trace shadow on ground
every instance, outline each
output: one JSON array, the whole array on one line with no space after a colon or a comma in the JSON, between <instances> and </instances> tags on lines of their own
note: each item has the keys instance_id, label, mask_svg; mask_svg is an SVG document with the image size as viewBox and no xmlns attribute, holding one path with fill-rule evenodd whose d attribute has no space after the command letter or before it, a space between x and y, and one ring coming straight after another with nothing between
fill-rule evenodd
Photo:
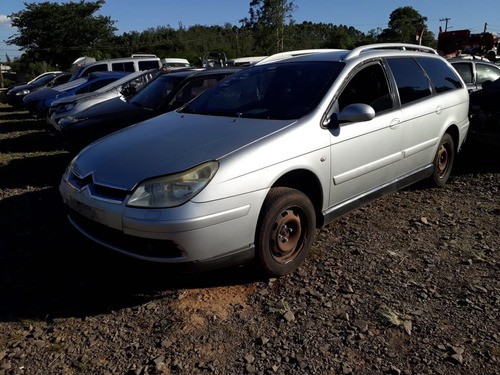
<instances>
[{"instance_id":1,"label":"shadow on ground","mask_svg":"<svg viewBox=\"0 0 500 375\"><path fill-rule=\"evenodd\" d=\"M167 265L147 263L116 254L87 240L68 223L58 189L58 184L71 155L62 150L54 138L40 128L40 121L35 121L26 113L0 107L1 120L9 120L0 122L0 134L20 131L10 138L0 140L0 151L6 155L5 162L0 168L0 321L15 321L25 319L50 319L59 317L86 316L103 313L126 307L132 307L175 292L180 288L201 288L235 284L239 285L257 280L260 276L253 273L250 267L195 274L180 274ZM41 130L24 133L28 130Z\"/></svg>"},{"instance_id":2,"label":"shadow on ground","mask_svg":"<svg viewBox=\"0 0 500 375\"><path fill-rule=\"evenodd\" d=\"M0 321L14 321L24 319L47 319L72 316L88 316L145 303L181 288L201 288L254 282L260 277L253 273L251 267L228 269L216 272L208 272L197 274L178 274L165 265L143 262L116 254L85 239L70 226L66 219L63 207L55 187L0 200L0 212L5 213L0 220Z\"/></svg>"}]
</instances>

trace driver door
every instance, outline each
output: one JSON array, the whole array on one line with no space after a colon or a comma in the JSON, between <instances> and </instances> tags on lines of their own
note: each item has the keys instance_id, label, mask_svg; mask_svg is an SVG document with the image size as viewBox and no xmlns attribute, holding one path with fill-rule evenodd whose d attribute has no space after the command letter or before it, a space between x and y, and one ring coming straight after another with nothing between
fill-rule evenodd
<instances>
[{"instance_id":1,"label":"driver door","mask_svg":"<svg viewBox=\"0 0 500 375\"><path fill-rule=\"evenodd\" d=\"M368 104L373 107L376 114L371 121L347 123L340 124L338 128L331 132L331 173L332 183L330 193L330 207L341 207L364 197L393 183L395 179L398 165L402 160L401 145L402 140L401 111L395 104L394 89L389 85L385 69L381 62L375 62L369 65L358 68L352 77L342 90L337 101L339 112L349 104L360 103Z\"/></svg>"}]
</instances>

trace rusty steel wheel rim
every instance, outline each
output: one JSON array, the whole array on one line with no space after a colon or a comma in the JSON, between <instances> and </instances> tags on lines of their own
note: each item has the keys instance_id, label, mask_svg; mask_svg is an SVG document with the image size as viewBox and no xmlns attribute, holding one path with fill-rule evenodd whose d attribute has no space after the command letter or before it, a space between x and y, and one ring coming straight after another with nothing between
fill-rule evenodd
<instances>
[{"instance_id":1,"label":"rusty steel wheel rim","mask_svg":"<svg viewBox=\"0 0 500 375\"><path fill-rule=\"evenodd\" d=\"M445 175L447 171L449 162L449 145L447 144L442 144L439 148L437 155L437 160L436 167L438 172L438 176L441 177Z\"/></svg>"},{"instance_id":2,"label":"rusty steel wheel rim","mask_svg":"<svg viewBox=\"0 0 500 375\"><path fill-rule=\"evenodd\" d=\"M271 240L271 249L274 260L279 263L284 264L293 260L300 252L302 247L303 241L301 218L298 214L291 209L286 209L279 215L278 215L273 226Z\"/></svg>"}]
</instances>

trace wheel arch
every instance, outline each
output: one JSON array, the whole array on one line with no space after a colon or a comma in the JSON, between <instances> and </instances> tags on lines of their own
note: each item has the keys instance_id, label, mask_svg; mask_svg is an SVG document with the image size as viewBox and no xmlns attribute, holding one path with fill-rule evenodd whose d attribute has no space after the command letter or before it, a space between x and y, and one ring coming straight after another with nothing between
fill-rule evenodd
<instances>
[{"instance_id":1,"label":"wheel arch","mask_svg":"<svg viewBox=\"0 0 500 375\"><path fill-rule=\"evenodd\" d=\"M450 134L453 140L454 144L455 154L457 154L459 150L460 146L459 144L460 140L460 135L458 127L456 125L452 124L444 132Z\"/></svg>"},{"instance_id":2,"label":"wheel arch","mask_svg":"<svg viewBox=\"0 0 500 375\"><path fill-rule=\"evenodd\" d=\"M303 169L299 169L297 170L289 171L278 179L271 187L289 187L300 191L306 195L311 201L314 207L316 218L316 227L320 228L323 224L323 215L321 214L323 201L323 195L321 183L316 175L311 171Z\"/></svg>"}]
</instances>

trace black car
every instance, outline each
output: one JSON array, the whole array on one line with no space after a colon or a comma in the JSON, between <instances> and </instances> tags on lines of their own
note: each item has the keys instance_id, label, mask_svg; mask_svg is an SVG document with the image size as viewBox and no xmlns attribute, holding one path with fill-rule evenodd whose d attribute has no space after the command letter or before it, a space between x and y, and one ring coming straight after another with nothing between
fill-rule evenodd
<instances>
[{"instance_id":1,"label":"black car","mask_svg":"<svg viewBox=\"0 0 500 375\"><path fill-rule=\"evenodd\" d=\"M191 69L162 74L150 82L135 95L127 100L122 97L114 98L95 105L75 115L61 118L54 126L59 133L67 149L77 151L91 142L120 129L173 110L183 105L219 81L242 68L221 68L201 70Z\"/></svg>"},{"instance_id":2,"label":"black car","mask_svg":"<svg viewBox=\"0 0 500 375\"><path fill-rule=\"evenodd\" d=\"M470 125L468 133L468 139L476 142L500 146L500 78L492 82L490 80L482 84L482 89L471 93L470 96Z\"/></svg>"},{"instance_id":3,"label":"black car","mask_svg":"<svg viewBox=\"0 0 500 375\"><path fill-rule=\"evenodd\" d=\"M71 77L72 73L53 72L49 72L51 73L46 73L27 83L14 86L6 92L7 103L14 107L23 107L23 100L25 96L33 92L38 91L42 89L47 87L51 87L56 86L68 82Z\"/></svg>"}]
</instances>

